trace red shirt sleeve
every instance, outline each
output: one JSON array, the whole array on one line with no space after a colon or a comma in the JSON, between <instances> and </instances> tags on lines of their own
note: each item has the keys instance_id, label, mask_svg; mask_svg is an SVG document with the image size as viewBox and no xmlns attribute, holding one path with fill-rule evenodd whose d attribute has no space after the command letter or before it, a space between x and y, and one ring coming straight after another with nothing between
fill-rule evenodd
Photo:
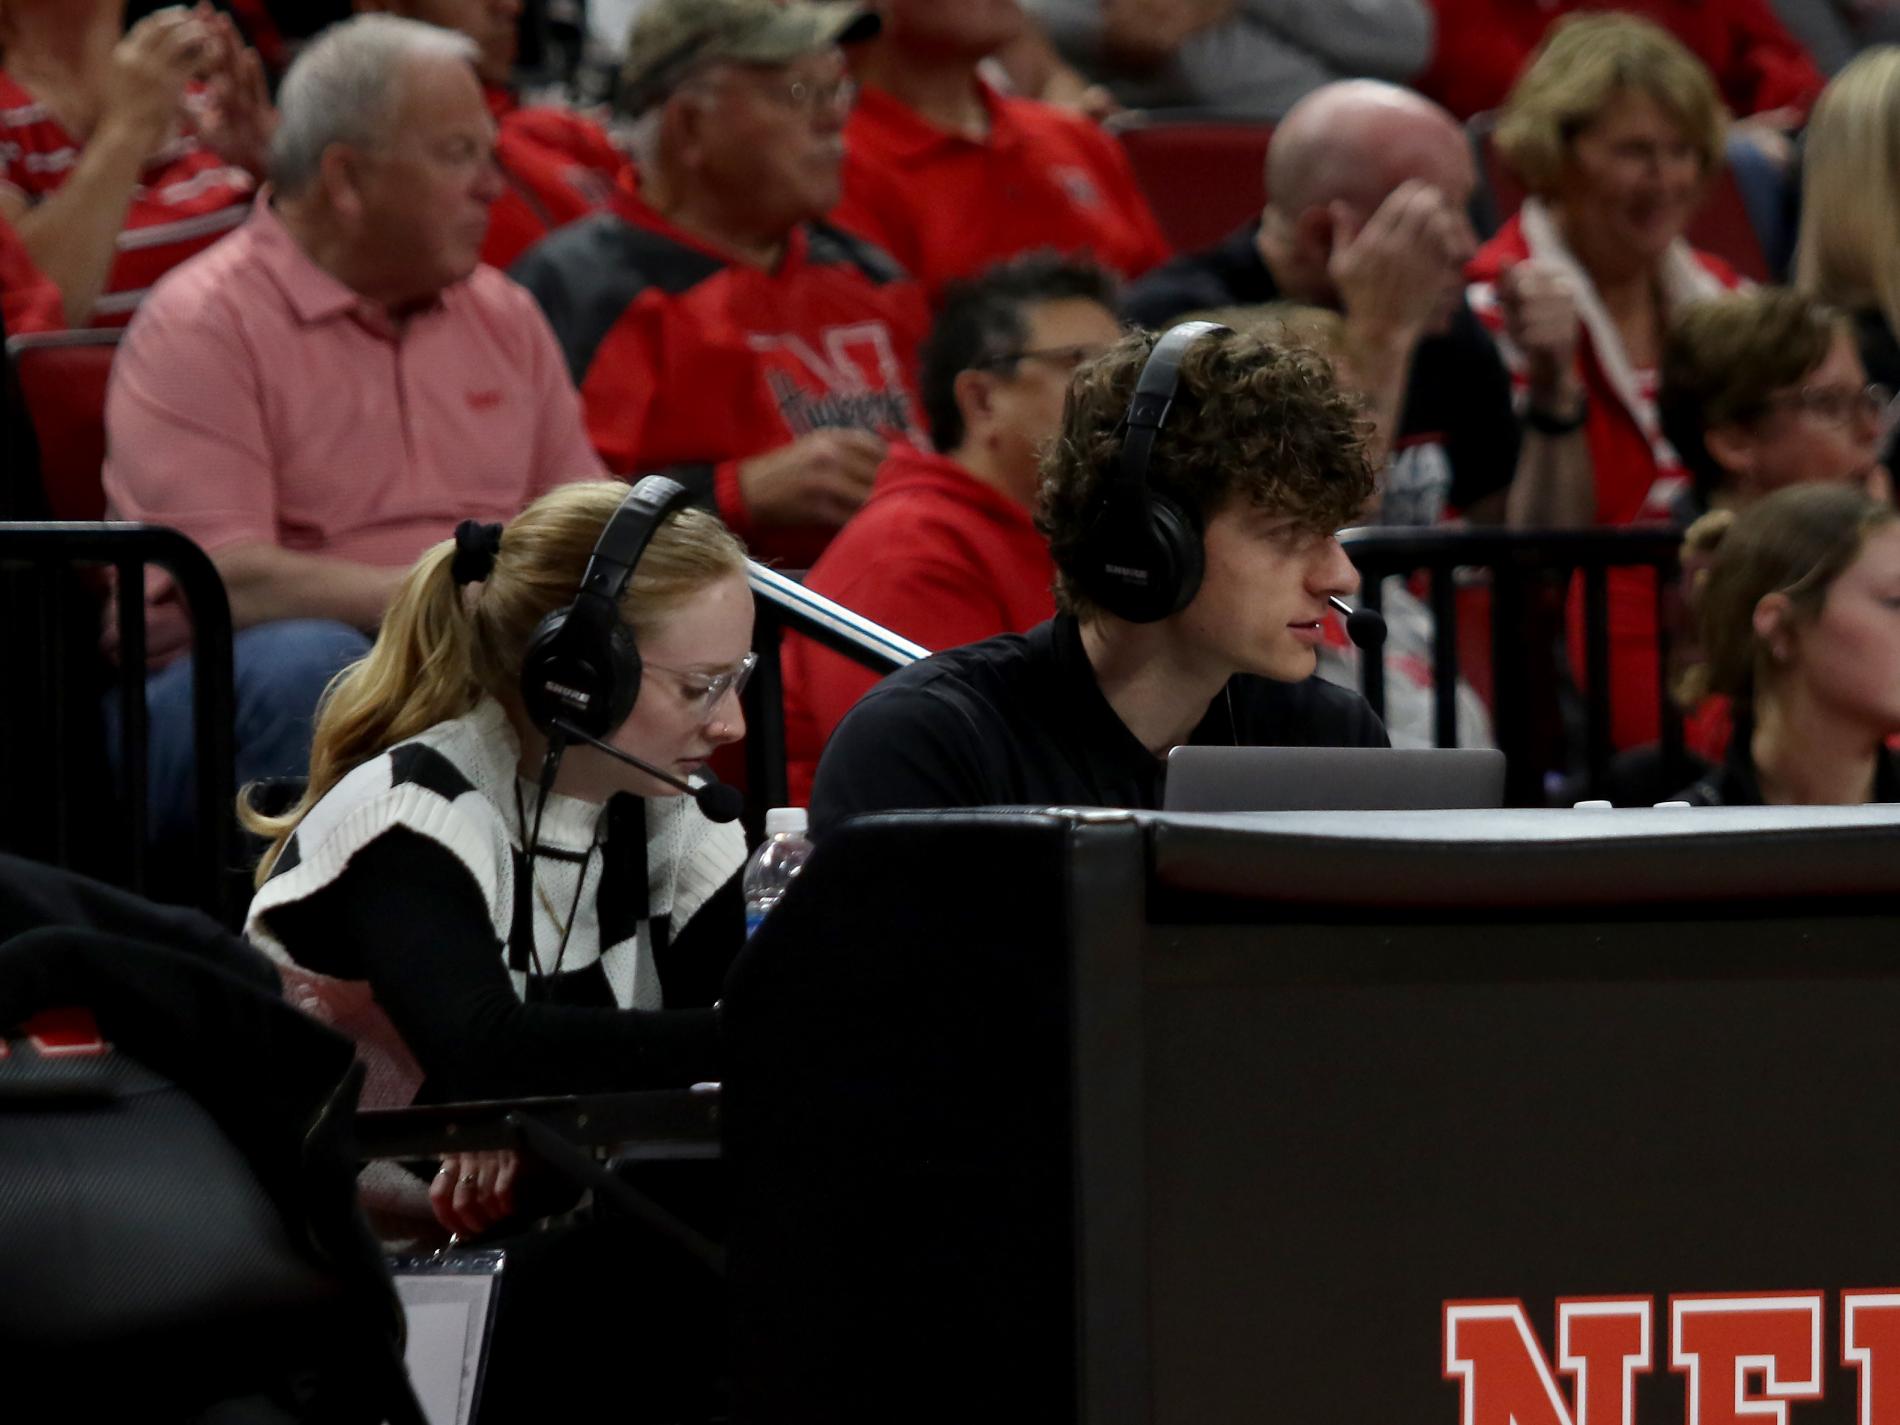
<instances>
[{"instance_id":1,"label":"red shirt sleeve","mask_svg":"<svg viewBox=\"0 0 1900 1425\"><path fill-rule=\"evenodd\" d=\"M1826 83L1824 77L1806 49L1792 36L1764 0L1728 0L1732 28L1733 62L1730 73L1722 75L1723 88L1740 113L1749 114L1782 107L1795 108L1805 117Z\"/></svg>"}]
</instances>

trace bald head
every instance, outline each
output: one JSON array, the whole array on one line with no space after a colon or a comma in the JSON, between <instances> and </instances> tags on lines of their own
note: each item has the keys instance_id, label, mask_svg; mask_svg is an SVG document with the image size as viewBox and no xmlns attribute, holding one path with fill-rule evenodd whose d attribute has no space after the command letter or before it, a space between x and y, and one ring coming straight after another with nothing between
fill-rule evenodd
<instances>
[{"instance_id":1,"label":"bald head","mask_svg":"<svg viewBox=\"0 0 1900 1425\"><path fill-rule=\"evenodd\" d=\"M1414 92L1374 80L1346 80L1322 86L1297 103L1274 130L1267 158L1268 207L1291 223L1309 209L1342 202L1368 215L1397 187L1415 178L1434 185L1454 206L1465 206L1475 183L1475 172L1463 131L1448 112Z\"/></svg>"}]
</instances>

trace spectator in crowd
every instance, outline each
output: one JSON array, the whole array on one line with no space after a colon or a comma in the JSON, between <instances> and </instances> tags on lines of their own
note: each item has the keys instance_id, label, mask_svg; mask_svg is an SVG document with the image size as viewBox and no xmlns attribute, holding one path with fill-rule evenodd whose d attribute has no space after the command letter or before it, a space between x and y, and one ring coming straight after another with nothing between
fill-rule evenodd
<instances>
[{"instance_id":1,"label":"spectator in crowd","mask_svg":"<svg viewBox=\"0 0 1900 1425\"><path fill-rule=\"evenodd\" d=\"M746 851L738 825L709 822L691 797L582 744L567 748L547 783L546 742L523 702L522 659L543 618L572 602L602 530L624 502L652 497L615 482L577 482L542 496L504 526L467 522L407 572L372 651L337 684L316 724L309 784L301 800L281 817L243 810L248 826L269 838L246 933L281 963L292 999L354 1035L370 1070L368 1094L375 1105L683 1086L717 1076L712 1002L744 932L738 875ZM742 546L707 512L687 508L658 523L618 607L645 665L629 714L604 740L685 778L718 746L744 734L737 696L750 658L753 612ZM432 1195L467 1231L506 1215L510 1195L496 1154L446 1159Z\"/></svg>"},{"instance_id":2,"label":"spectator in crowd","mask_svg":"<svg viewBox=\"0 0 1900 1425\"><path fill-rule=\"evenodd\" d=\"M63 304L59 290L35 265L19 235L4 218L0 218L0 329L7 335L56 330L64 325Z\"/></svg>"},{"instance_id":3,"label":"spectator in crowd","mask_svg":"<svg viewBox=\"0 0 1900 1425\"><path fill-rule=\"evenodd\" d=\"M922 354L922 397L936 454L897 444L880 469L871 499L830 544L806 579L806 586L935 651L1002 634L1023 632L1054 615L1053 567L1046 542L1033 523L1039 455L1058 430L1070 374L1119 339L1112 280L1101 268L1034 253L999 266L971 282L954 284ZM791 634L783 647L787 757L792 801L806 804L819 753L832 728L878 676L805 638Z\"/></svg>"},{"instance_id":4,"label":"spectator in crowd","mask_svg":"<svg viewBox=\"0 0 1900 1425\"><path fill-rule=\"evenodd\" d=\"M627 161L598 123L559 105L522 106L512 83L523 0L356 0L357 12L387 12L456 30L474 40L481 49L477 65L488 106L498 125L496 156L506 186L492 208L482 260L504 269L548 232L606 206Z\"/></svg>"},{"instance_id":5,"label":"spectator in crowd","mask_svg":"<svg viewBox=\"0 0 1900 1425\"><path fill-rule=\"evenodd\" d=\"M273 191L238 234L179 268L151 295L116 359L108 394L106 492L111 516L175 526L205 548L225 581L236 633L239 779L301 775L317 696L336 671L363 652L406 568L456 518L504 519L554 484L599 473L559 351L529 295L477 260L497 179L492 161L493 129L472 66L476 49L465 37L390 16L364 16L335 27L305 49L287 77L271 162ZM191 785L189 658L171 590L148 589L153 654L173 660L148 678L154 806L183 808Z\"/></svg>"},{"instance_id":6,"label":"spectator in crowd","mask_svg":"<svg viewBox=\"0 0 1900 1425\"><path fill-rule=\"evenodd\" d=\"M1058 435L1044 459L1038 517L1057 568L1057 617L1030 630L936 654L885 679L844 716L820 760L811 806L813 832L822 837L849 815L879 810L1025 804L1153 808L1159 805L1166 752L1176 745L1386 745L1385 730L1359 695L1312 677L1330 596L1352 593L1359 581L1334 532L1357 517L1374 488L1357 403L1338 390L1325 363L1309 353L1217 327L1175 328L1163 363L1178 361L1176 397L1145 459L1145 479L1132 486L1122 462L1129 407L1140 374L1163 337L1136 333L1075 373ZM1157 526L1174 532L1157 545Z\"/></svg>"},{"instance_id":7,"label":"spectator in crowd","mask_svg":"<svg viewBox=\"0 0 1900 1425\"><path fill-rule=\"evenodd\" d=\"M1709 70L1722 101L1738 116L1759 116L1760 127L1773 132L1799 124L1825 83L1812 58L1776 17L1767 0L1544 0L1530 5L1518 0L1431 0L1438 12L1438 45L1432 65L1417 80L1418 87L1461 118L1499 107L1554 25L1570 14L1604 11L1631 13L1665 28Z\"/></svg>"},{"instance_id":8,"label":"spectator in crowd","mask_svg":"<svg viewBox=\"0 0 1900 1425\"><path fill-rule=\"evenodd\" d=\"M1403 82L1423 69L1432 56L1433 12L1425 0L1344 0L1319 6L1296 0L1024 0L1024 6L1041 31L1010 51L1009 69L1033 93L1049 99L1078 94L1094 83L1103 84L1118 103L1134 109L1203 108L1236 117L1277 120L1310 91L1340 78L1371 77Z\"/></svg>"},{"instance_id":9,"label":"spectator in crowd","mask_svg":"<svg viewBox=\"0 0 1900 1425\"><path fill-rule=\"evenodd\" d=\"M1165 259L1169 249L1121 148L1093 122L1065 106L1001 95L979 75L979 64L1018 36L1026 23L1016 0L976 0L956 5L934 0L878 0L884 30L853 62L863 89L846 131L845 195L837 220L881 245L936 296L952 280L972 276L997 262L1041 247L1087 257L1129 278Z\"/></svg>"},{"instance_id":10,"label":"spectator in crowd","mask_svg":"<svg viewBox=\"0 0 1900 1425\"><path fill-rule=\"evenodd\" d=\"M615 473L667 472L693 490L764 558L807 569L839 526L863 503L890 438L923 440L911 384L914 355L930 320L921 292L883 254L823 221L838 200L843 126L852 91L841 49L875 31L876 17L849 6L767 0L652 0L631 31L621 101L640 118L638 184L622 189L614 210L569 226L530 251L514 269L547 311L582 393L590 438Z\"/></svg>"},{"instance_id":11,"label":"spectator in crowd","mask_svg":"<svg viewBox=\"0 0 1900 1425\"><path fill-rule=\"evenodd\" d=\"M1685 549L1709 561L1694 596L1707 661L1696 670L1688 692L1724 694L1733 700L1737 715L1725 763L1682 795L1701 805L1843 805L1900 801L1900 764L1885 744L1900 731L1900 630L1893 609L1900 592L1900 518L1891 505L1850 486L1794 486L1767 496L1744 512L1714 511L1690 529Z\"/></svg>"},{"instance_id":12,"label":"spectator in crowd","mask_svg":"<svg viewBox=\"0 0 1900 1425\"><path fill-rule=\"evenodd\" d=\"M1900 164L1900 46L1873 50L1855 59L1831 82L1815 110L1804 145L1802 214L1796 262L1796 284L1808 294L1851 315L1862 361L1873 379L1891 388L1900 386L1900 205L1895 176ZM1881 453L1890 466L1896 457L1891 439Z\"/></svg>"},{"instance_id":13,"label":"spectator in crowd","mask_svg":"<svg viewBox=\"0 0 1900 1425\"><path fill-rule=\"evenodd\" d=\"M1522 432L1512 406L1511 382L1494 343L1463 301L1463 269L1476 244L1464 212L1477 178L1460 128L1436 104L1378 81L1346 81L1325 86L1294 107L1274 133L1267 157L1267 204L1262 216L1209 251L1177 258L1133 286L1124 313L1143 325L1160 326L1192 310L1287 300L1339 310L1344 316L1343 355L1389 454L1379 519L1386 524L1434 524L1452 514L1493 521L1503 518L1504 494L1521 467L1539 476L1551 465L1578 482L1588 482L1588 449L1569 417L1577 399L1571 368L1578 327L1568 288L1545 262L1527 262L1512 278L1503 324L1520 350L1536 354L1527 391L1529 426Z\"/></svg>"},{"instance_id":14,"label":"spectator in crowd","mask_svg":"<svg viewBox=\"0 0 1900 1425\"><path fill-rule=\"evenodd\" d=\"M1737 286L1738 278L1720 260L1689 248L1682 235L1723 155L1723 112L1708 72L1684 47L1651 22L1623 16L1573 16L1554 29L1513 90L1496 130L1496 143L1532 195L1472 262L1472 305L1493 330L1518 382L1531 383L1543 359L1518 347L1510 331L1511 274L1526 259L1541 259L1562 274L1575 294L1584 328L1575 362L1582 394L1574 406L1550 414L1553 420L1583 426L1591 460L1522 474L1512 489L1512 522L1535 527L1618 526L1667 520L1690 483L1662 433L1655 395L1666 325L1687 303ZM1653 578L1644 571L1613 572L1609 585L1613 739L1620 748L1652 743L1659 734ZM1581 600L1572 609L1572 653L1582 658Z\"/></svg>"},{"instance_id":15,"label":"spectator in crowd","mask_svg":"<svg viewBox=\"0 0 1900 1425\"><path fill-rule=\"evenodd\" d=\"M1879 500L1891 500L1891 478L1878 449L1888 393L1869 385L1846 318L1789 289L1767 288L1729 294L1694 304L1673 324L1664 350L1659 401L1664 431L1692 477L1694 487L1678 501L1676 518L1686 527L1709 510L1743 511L1776 490L1803 483L1850 485ZM1711 762L1722 762L1733 726L1729 699L1711 694L1686 707L1684 743L1691 752ZM1681 667L1689 667L1702 657L1691 635L1676 647ZM1691 584L1704 559L1690 554L1683 569Z\"/></svg>"},{"instance_id":16,"label":"spectator in crowd","mask_svg":"<svg viewBox=\"0 0 1900 1425\"><path fill-rule=\"evenodd\" d=\"M1662 356L1659 401L1663 431L1693 480L1675 512L1684 525L1712 509L1740 510L1782 487L1800 483L1852 484L1875 498L1891 499L1891 478L1879 445L1891 392L1870 384L1847 319L1792 289L1765 288L1727 294L1688 306L1671 328Z\"/></svg>"},{"instance_id":17,"label":"spectator in crowd","mask_svg":"<svg viewBox=\"0 0 1900 1425\"><path fill-rule=\"evenodd\" d=\"M0 216L14 225L35 263L60 289L67 326L122 326L158 277L244 222L262 168L274 118L257 56L241 44L229 19L204 5L161 9L124 31L124 0L7 0L0 14Z\"/></svg>"}]
</instances>

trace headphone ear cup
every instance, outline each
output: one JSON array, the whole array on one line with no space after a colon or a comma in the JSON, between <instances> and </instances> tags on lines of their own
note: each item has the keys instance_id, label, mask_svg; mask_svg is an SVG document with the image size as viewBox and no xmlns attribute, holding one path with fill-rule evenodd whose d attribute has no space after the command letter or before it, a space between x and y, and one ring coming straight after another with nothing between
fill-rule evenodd
<instances>
[{"instance_id":1,"label":"headphone ear cup","mask_svg":"<svg viewBox=\"0 0 1900 1425\"><path fill-rule=\"evenodd\" d=\"M605 701L608 711L608 725L603 737L626 720L636 703L643 677L643 665L633 630L621 620L615 620L609 635L609 664L610 680Z\"/></svg>"},{"instance_id":2,"label":"headphone ear cup","mask_svg":"<svg viewBox=\"0 0 1900 1425\"><path fill-rule=\"evenodd\" d=\"M1205 568L1205 551L1203 531L1199 520L1190 509L1167 495L1151 492L1149 498L1154 540L1158 550L1164 550L1170 574L1161 586L1168 591L1169 601L1162 618L1180 612L1192 602L1202 584Z\"/></svg>"},{"instance_id":3,"label":"headphone ear cup","mask_svg":"<svg viewBox=\"0 0 1900 1425\"><path fill-rule=\"evenodd\" d=\"M1140 499L1113 501L1104 508L1088 541L1085 583L1091 596L1108 611L1134 624L1162 620L1186 607L1200 587L1204 570L1204 551L1199 521L1181 503L1148 490Z\"/></svg>"},{"instance_id":4,"label":"headphone ear cup","mask_svg":"<svg viewBox=\"0 0 1900 1425\"><path fill-rule=\"evenodd\" d=\"M552 652L558 644L568 610L562 607L544 616L531 635L523 655L520 677L520 688L524 708L533 724L545 732L557 717L568 715L572 710L559 703L548 690L548 683L554 676Z\"/></svg>"},{"instance_id":5,"label":"headphone ear cup","mask_svg":"<svg viewBox=\"0 0 1900 1425\"><path fill-rule=\"evenodd\" d=\"M607 630L600 629L582 608L569 607L551 612L538 625L523 656L520 685L524 708L535 725L546 733L559 718L594 736L605 737L630 710L638 684L638 655L630 632L616 621ZM633 665L632 692L625 695L622 708L623 664L630 659Z\"/></svg>"}]
</instances>

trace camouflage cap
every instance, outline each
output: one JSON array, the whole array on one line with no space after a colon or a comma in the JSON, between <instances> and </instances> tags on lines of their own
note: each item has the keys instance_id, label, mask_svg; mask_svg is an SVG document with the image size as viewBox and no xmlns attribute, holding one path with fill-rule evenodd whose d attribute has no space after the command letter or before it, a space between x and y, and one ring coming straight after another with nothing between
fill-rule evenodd
<instances>
[{"instance_id":1,"label":"camouflage cap","mask_svg":"<svg viewBox=\"0 0 1900 1425\"><path fill-rule=\"evenodd\" d=\"M652 0L634 20L620 77L619 107L637 116L665 98L697 65L711 61L770 64L782 63L835 46L858 43L876 34L882 22L877 14L840 0Z\"/></svg>"}]
</instances>

